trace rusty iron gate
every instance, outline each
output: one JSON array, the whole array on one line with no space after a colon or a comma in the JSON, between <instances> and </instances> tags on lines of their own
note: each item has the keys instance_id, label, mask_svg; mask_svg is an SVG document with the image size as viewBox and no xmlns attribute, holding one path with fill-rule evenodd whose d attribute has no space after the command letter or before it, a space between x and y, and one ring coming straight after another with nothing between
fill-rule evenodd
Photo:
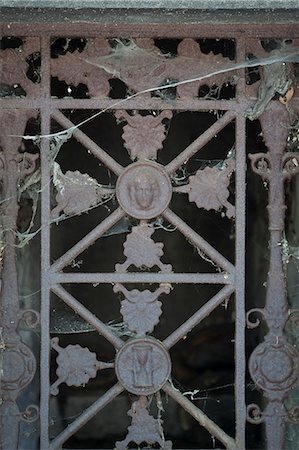
<instances>
[{"instance_id":1,"label":"rusty iron gate","mask_svg":"<svg viewBox=\"0 0 299 450\"><path fill-rule=\"evenodd\" d=\"M114 445L119 449L127 448L130 443L154 445L169 449L173 444L163 435L162 423L149 411L149 398L161 391L173 399L216 438L221 448L241 450L246 448L245 434L246 422L264 423L268 450L283 449L286 423L295 419L284 406L289 390L296 385L298 378L298 352L287 342L284 330L289 313L282 256L285 211L284 182L298 171L299 155L285 150L293 114L298 108L290 55L296 44L296 26L261 27L203 26L120 26L80 25L46 26L3 25L4 42L15 42L2 51L1 85L6 89L1 108L0 167L3 196L1 206L2 245L1 328L1 449L18 449L20 421L40 421L40 450L63 448L68 439L124 390L136 396L129 412L131 423L125 437ZM235 304L235 434L230 436L172 384L170 350L217 307L228 299ZM252 319L251 313L261 313L267 326L266 334L249 358L248 366L253 383L263 392L266 402L264 406L245 403L245 330L246 326L245 281L246 117L259 118L267 153L250 148L251 167L268 185L268 211L270 242L270 259L265 306L247 311L248 328L258 327L259 322ZM39 186L41 221L41 292L40 315L34 309L21 309L18 293L16 251L19 238L17 220L21 193L34 183ZM49 436L49 398L58 394L60 385L82 386L104 369L115 370L117 382L51 440ZM115 347L115 361L98 361L96 354L78 344L62 347L58 337L50 337L50 297L51 291ZM172 209L171 201L177 194L196 204L198 209L212 210L235 222L235 258L230 261L193 229ZM213 284L222 287L190 317L166 337L162 342L151 335L163 314L162 300L179 284ZM127 234L123 252L124 258L111 273L63 271L85 250L125 217L130 217L135 223ZM107 198L114 199L115 209L57 260L52 261L50 250L51 232L61 217L78 215L104 202ZM121 299L121 316L132 337L123 339L63 286L76 283L108 284ZM205 273L175 272L163 253L163 242L156 242L154 222L158 220L174 227L217 270ZM165 165L156 161L167 135L167 125L175 115L185 111L214 111L218 115L209 127ZM54 158L71 136L117 177L116 183L104 186L88 175L77 171L62 172ZM83 124L89 122L106 110L124 125L122 139L132 161L124 167L82 130ZM180 183L181 168L227 126L232 124L235 135L234 147L221 164L199 168ZM19 321L25 321L28 326L41 328L40 357L40 405L29 405L23 412L18 405L18 398L35 376L37 362L32 350L22 340L18 331ZM234 56L202 51L199 39L215 40L230 39L234 47ZM200 86L221 86L229 82L236 87L231 98L199 97ZM259 60L260 80L246 85L248 55ZM82 45L51 58L51 44L60 38L66 46L76 38ZM177 51L171 56L162 52L154 39L177 39ZM51 76L63 81L69 87L59 99L51 94ZM127 92L119 98L109 95L113 78L120 80ZM279 50L262 47L262 39L275 39L288 43ZM50 351L57 360L56 377L50 386ZM71 122L69 111L85 111L84 122ZM76 98L73 88L81 84L87 87L86 98ZM41 128L31 138L26 128L32 118ZM129 289L135 283L143 284L143 289ZM269 66L266 60L274 57L275 63ZM152 284L157 286L156 290L145 289Z\"/></svg>"}]
</instances>

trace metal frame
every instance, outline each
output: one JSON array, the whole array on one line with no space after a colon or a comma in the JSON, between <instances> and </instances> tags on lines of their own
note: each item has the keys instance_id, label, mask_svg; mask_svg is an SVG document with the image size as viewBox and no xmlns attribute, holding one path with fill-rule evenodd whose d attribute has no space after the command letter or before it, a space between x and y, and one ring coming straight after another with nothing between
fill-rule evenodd
<instances>
[{"instance_id":1,"label":"metal frame","mask_svg":"<svg viewBox=\"0 0 299 450\"><path fill-rule=\"evenodd\" d=\"M235 202L236 218L235 265L231 264L168 208L161 214L190 240L194 246L200 249L220 265L222 272L218 274L158 273L129 273L125 272L68 274L60 271L71 261L125 215L121 207L114 212L71 249L51 265L50 260L50 170L48 157L50 142L48 138L41 138L41 266L42 270L41 281L41 393L40 414L41 432L40 449L60 449L64 442L110 401L123 391L124 387L119 382L100 398L51 442L48 435L50 386L49 379L50 364L49 357L51 346L49 329L50 293L52 291L78 313L113 344L118 352L125 343L80 303L63 289L61 283L193 283L224 284L223 288L186 322L164 340L163 345L167 351L226 298L235 292L236 324L235 353L236 368L235 379L236 433L234 438L230 437L167 381L161 389L174 399L227 448L239 450L245 449L245 427L247 415L245 401L245 272L245 225L246 119L243 114L253 102L247 98L244 70L240 70L236 98L231 100L178 99L174 101L138 97L115 106L115 100L105 98L77 99L52 99L50 92L50 42L52 37L63 36L105 37L120 36L160 38L183 37L197 37L230 38L236 40L236 61L244 61L246 56L246 38L251 37L297 37L298 29L296 25L254 26L248 25L240 27L226 25L214 27L210 25L158 25L152 24L140 25L132 24L103 26L99 24L79 24L37 25L3 24L2 33L11 36L40 36L42 60L40 94L34 98L2 100L2 118L10 109L16 116L16 123L29 110L39 110L41 121L41 136L51 135L51 117L66 129L73 128L73 136L118 176L122 174L123 168L69 121L59 110L64 109L104 109L110 107L114 110L183 110L202 111L212 109L226 111L221 118L165 168L166 173L171 174L188 158L202 147L227 124L234 120L236 125L236 191ZM281 137L280 117L284 117L283 107L273 101L263 116L262 126L270 154L252 157L254 170L261 174L270 183L270 204L271 260L269 281L276 280L268 289L267 302L263 312L270 330L265 340L266 352L284 351L290 362L292 383L273 387L270 380L273 369L269 365L266 381L261 382L262 363L258 362L260 347L254 353L249 367L255 383L264 390L269 402L267 411L251 419L255 424L265 420L269 450L283 447L284 432L282 423L286 424L287 414L282 405L288 391L297 381L298 356L295 350L286 343L283 330L287 315L281 251L278 244L282 239L284 202L283 193L283 179L292 175L297 169L290 161L299 159L297 155L283 156L287 136ZM12 267L15 256L5 250L1 307L13 308L7 304L8 293L4 284L7 268ZM269 125L275 116L279 136L275 135L278 144L272 141ZM4 434L13 421L18 426L19 417L12 413L12 422L3 423ZM12 138L7 138L2 147L4 155L8 150ZM14 269L11 284L17 284L17 275ZM249 405L249 414L258 409L257 405ZM15 439L10 442L11 449L18 447ZM277 314L281 318L280 325L274 324ZM266 167L257 163L265 160L270 161ZM6 242L15 238L6 232ZM13 307L17 309L18 301L16 293ZM298 109L298 99L294 98L294 107ZM10 178L12 169L8 164L7 168ZM17 386L14 399L22 387ZM11 179L15 189L18 181ZM2 320L6 328L6 319L2 316ZM282 279L276 276L277 272L281 274ZM276 344L271 341L274 335ZM249 327L253 325L248 318ZM17 229L14 222L12 229ZM272 432L274 426L277 433Z\"/></svg>"}]
</instances>

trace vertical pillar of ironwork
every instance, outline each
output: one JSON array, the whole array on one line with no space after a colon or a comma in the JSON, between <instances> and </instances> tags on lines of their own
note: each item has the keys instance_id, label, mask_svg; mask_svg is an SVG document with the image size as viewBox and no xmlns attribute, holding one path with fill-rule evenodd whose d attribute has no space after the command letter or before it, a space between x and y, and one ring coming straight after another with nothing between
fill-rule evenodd
<instances>
[{"instance_id":1,"label":"vertical pillar of ironwork","mask_svg":"<svg viewBox=\"0 0 299 450\"><path fill-rule=\"evenodd\" d=\"M41 401L40 399L41 422L40 445L41 450L45 450L49 448L49 404L50 382L49 378L50 370L50 344L49 329L50 295L49 272L50 264L50 180L49 161L50 139L46 136L50 134L50 40L44 36L41 43L41 100L42 104L41 109L41 189L41 321L42 325L41 330L41 356L40 361L41 369Z\"/></svg>"},{"instance_id":2,"label":"vertical pillar of ironwork","mask_svg":"<svg viewBox=\"0 0 299 450\"><path fill-rule=\"evenodd\" d=\"M268 329L263 343L259 344L250 357L249 364L250 373L257 386L261 388L268 402L259 422L264 421L265 425L267 450L282 450L284 446L285 424L288 419L288 415L284 405L284 401L288 392L298 380L298 351L286 341L284 329L288 315L285 276L283 265L282 243L283 239L285 214L284 181L298 170L298 154L284 153L289 129L289 117L285 108L281 106L263 113L260 119L264 140L268 148L268 154L258 153L250 156L253 170L261 176L268 184L269 189L268 199L269 197L268 209L270 241L270 262L267 281L267 290L265 306L262 310L255 309L249 312L261 312L265 319ZM248 409L257 417L257 408L251 404ZM248 320L249 326L255 325Z\"/></svg>"},{"instance_id":3,"label":"vertical pillar of ironwork","mask_svg":"<svg viewBox=\"0 0 299 450\"><path fill-rule=\"evenodd\" d=\"M246 272L245 267L245 249L246 227L246 123L244 117L238 116L236 119L236 218L236 238L235 247L236 255L235 259L236 265L235 278L235 307L236 311L235 324L235 392L236 436L236 448L241 450L245 449L246 412L245 389L246 358L245 345L245 331L246 327L245 314L246 307L245 302L245 276Z\"/></svg>"},{"instance_id":4,"label":"vertical pillar of ironwork","mask_svg":"<svg viewBox=\"0 0 299 450\"><path fill-rule=\"evenodd\" d=\"M241 450L245 448L245 433L246 417L245 394L245 369L246 365L245 356L245 238L246 222L245 218L246 208L246 177L246 119L241 113L236 118L236 221L235 262L235 306L236 310L235 331L235 389L236 437L236 447ZM245 59L245 38L237 38L236 46L237 62L242 63ZM245 75L244 70L240 70L240 76L237 86L237 99L244 99L245 91Z\"/></svg>"},{"instance_id":5,"label":"vertical pillar of ironwork","mask_svg":"<svg viewBox=\"0 0 299 450\"><path fill-rule=\"evenodd\" d=\"M17 219L19 206L18 201L18 187L21 179L34 171L37 155L19 154L19 148L21 141L21 137L24 132L28 119L34 115L35 111L23 110L2 110L0 114L0 120L4 134L0 136L0 174L3 198L1 202L1 247L3 251L0 304L0 423L1 427L0 440L0 450L17 450L19 441L19 424L21 419L29 421L36 419L38 415L38 408L32 405L28 406L25 412L21 413L17 404L17 400L21 392L32 380L35 373L36 363L34 355L27 345L23 343L18 332L18 326L20 319L37 324L38 317L34 310L20 310L16 261L16 245Z\"/></svg>"},{"instance_id":6,"label":"vertical pillar of ironwork","mask_svg":"<svg viewBox=\"0 0 299 450\"><path fill-rule=\"evenodd\" d=\"M236 445L239 450L245 449L245 431L246 417L245 394L245 381L244 377L246 364L245 359L245 229L246 225L245 220L245 199L246 191L245 187L246 183L245 177L246 167L246 119L242 114L236 115L236 230L235 253L235 306L236 310L235 331L235 403L236 425ZM238 38L236 44L237 62L244 62L245 54L245 42L243 38ZM237 86L237 99L244 98L245 90L245 79L244 70L241 70Z\"/></svg>"}]
</instances>

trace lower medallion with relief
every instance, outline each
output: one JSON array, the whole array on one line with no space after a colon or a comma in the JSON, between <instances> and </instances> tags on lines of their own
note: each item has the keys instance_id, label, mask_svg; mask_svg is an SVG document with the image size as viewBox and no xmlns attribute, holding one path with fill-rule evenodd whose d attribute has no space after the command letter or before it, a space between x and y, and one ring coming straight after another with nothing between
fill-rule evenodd
<instances>
[{"instance_id":1,"label":"lower medallion with relief","mask_svg":"<svg viewBox=\"0 0 299 450\"><path fill-rule=\"evenodd\" d=\"M137 395L150 395L160 390L170 377L171 367L171 361L168 352L160 342L152 338L144 338L140 339L135 339L128 342L121 348L117 354L115 365L116 374L119 381L127 391Z\"/></svg>"}]
</instances>

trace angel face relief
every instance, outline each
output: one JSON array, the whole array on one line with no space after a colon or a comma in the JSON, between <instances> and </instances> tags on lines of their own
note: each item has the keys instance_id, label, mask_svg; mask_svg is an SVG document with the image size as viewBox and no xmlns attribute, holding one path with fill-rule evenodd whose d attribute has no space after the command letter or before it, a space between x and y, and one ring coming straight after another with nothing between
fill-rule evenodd
<instances>
[{"instance_id":1,"label":"angel face relief","mask_svg":"<svg viewBox=\"0 0 299 450\"><path fill-rule=\"evenodd\" d=\"M130 165L120 176L116 187L116 193L120 206L131 216L138 219L150 219L158 216L166 209L170 201L172 193L172 187L168 176L159 164L148 162L139 162Z\"/></svg>"}]
</instances>

